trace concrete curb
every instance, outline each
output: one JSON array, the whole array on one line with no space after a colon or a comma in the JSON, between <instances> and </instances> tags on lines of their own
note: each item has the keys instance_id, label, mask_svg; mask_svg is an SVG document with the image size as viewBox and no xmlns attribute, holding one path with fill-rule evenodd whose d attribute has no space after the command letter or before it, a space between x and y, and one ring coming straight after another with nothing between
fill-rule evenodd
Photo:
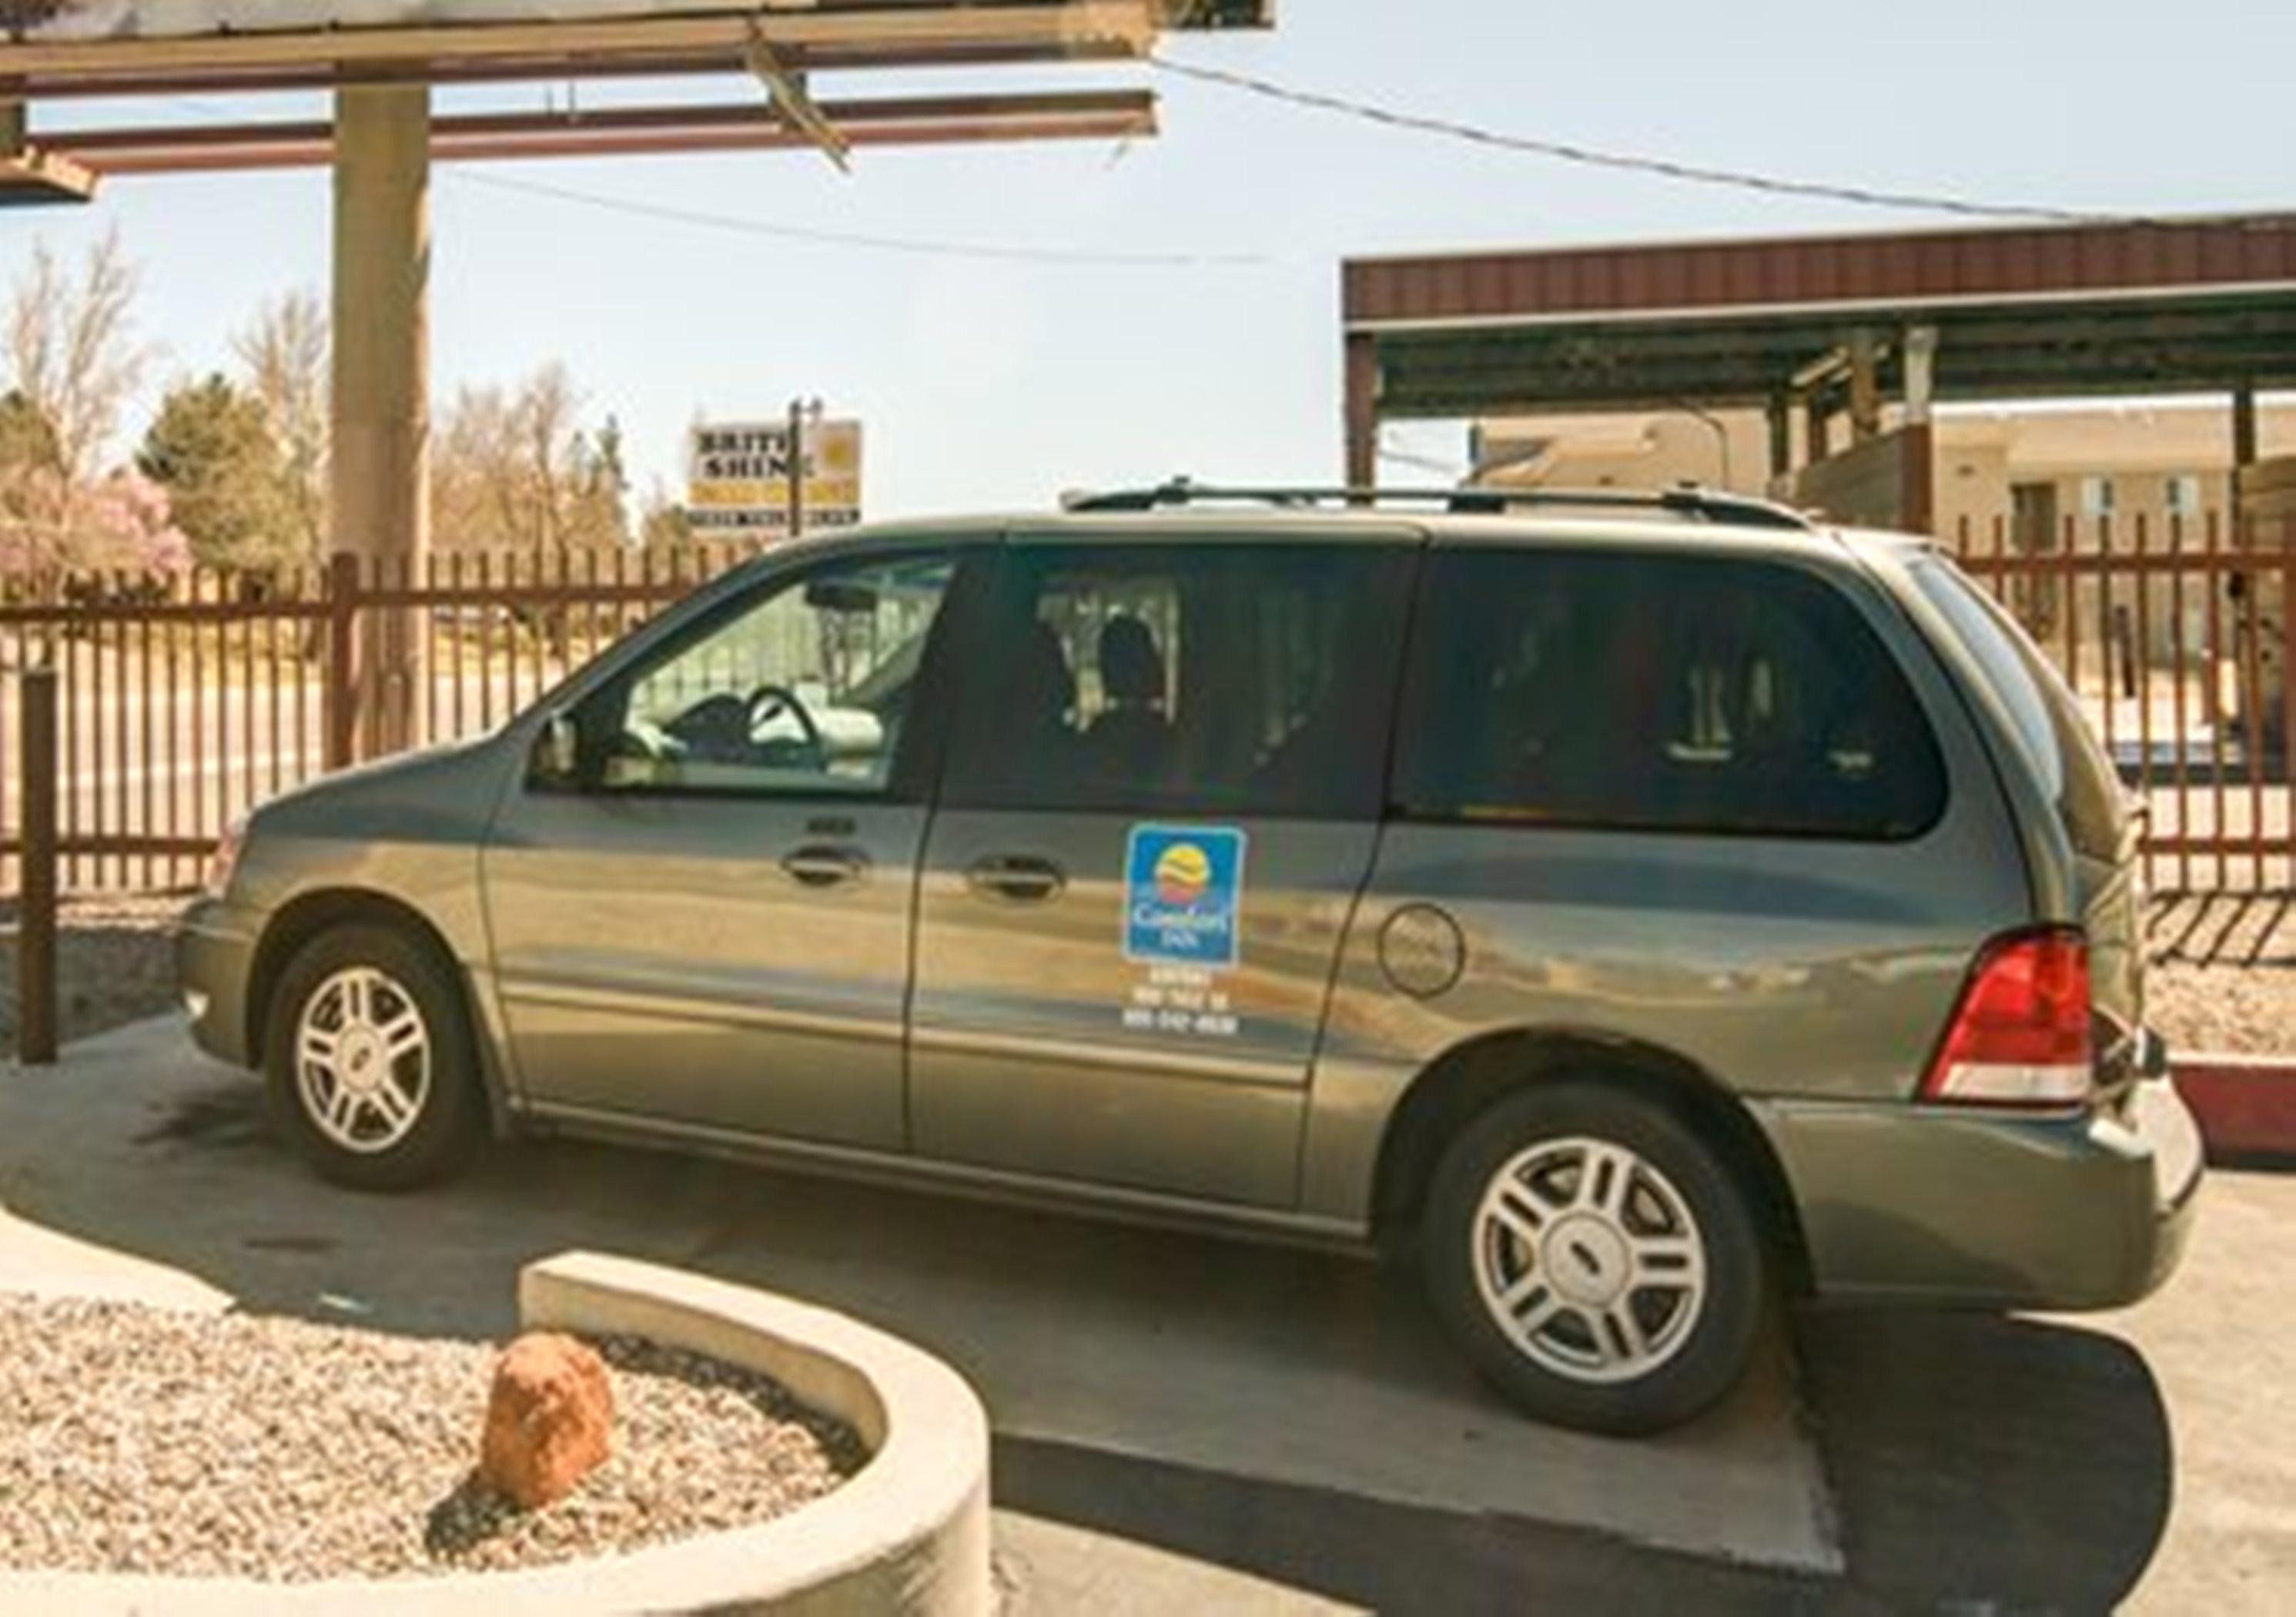
<instances>
[{"instance_id":1,"label":"concrete curb","mask_svg":"<svg viewBox=\"0 0 2296 1617\"><path fill-rule=\"evenodd\" d=\"M2296 1157L2296 1058L2198 1054L2174 1057L2171 1069L2177 1088L2196 1117L2212 1160L2250 1157Z\"/></svg>"},{"instance_id":2,"label":"concrete curb","mask_svg":"<svg viewBox=\"0 0 2296 1617\"><path fill-rule=\"evenodd\" d=\"M414 1579L280 1584L241 1580L24 1572L0 1573L0 1612L23 1613L354 1613L416 1611L485 1617L570 1617L571 1613L693 1612L786 1613L800 1617L889 1613L905 1617L985 1617L992 1611L986 1411L954 1370L908 1344L829 1310L655 1265L575 1252L527 1265L519 1279L521 1325L594 1334L630 1334L772 1375L808 1404L851 1423L873 1455L860 1473L834 1494L766 1524L626 1555L520 1572Z\"/></svg>"}]
</instances>

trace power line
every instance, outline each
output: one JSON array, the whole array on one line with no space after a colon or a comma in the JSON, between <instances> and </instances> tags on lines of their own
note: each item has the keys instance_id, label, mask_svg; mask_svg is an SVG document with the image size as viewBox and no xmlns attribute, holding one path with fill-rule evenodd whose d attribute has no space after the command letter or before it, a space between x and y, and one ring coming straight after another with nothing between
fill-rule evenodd
<instances>
[{"instance_id":1,"label":"power line","mask_svg":"<svg viewBox=\"0 0 2296 1617\"><path fill-rule=\"evenodd\" d=\"M1267 267L1278 261L1260 255L1211 253L1129 253L1082 249L1042 248L819 230L590 193L543 182L520 180L455 168L445 172L449 180L557 200L642 218L826 246L842 246L911 254L1092 267L1231 268ZM215 103L180 95L168 98L177 105L211 116L229 111Z\"/></svg>"},{"instance_id":2,"label":"power line","mask_svg":"<svg viewBox=\"0 0 2296 1617\"><path fill-rule=\"evenodd\" d=\"M1085 267L1183 268L1200 269L1266 267L1275 261L1266 257L1239 254L1121 252L1079 249L1044 248L834 231L767 221L585 192L554 185L460 169L450 171L450 177L463 183L558 200L636 217L768 238L908 254Z\"/></svg>"},{"instance_id":3,"label":"power line","mask_svg":"<svg viewBox=\"0 0 2296 1617\"><path fill-rule=\"evenodd\" d=\"M1319 92L1297 89L1250 75L1177 62L1159 54L1149 57L1152 65L1166 73L1242 91L1267 99L1412 132L1439 135L1493 148L1542 156L1571 163L1774 194L1824 199L1870 207L1931 211L1968 217L2073 224L2130 223L2126 217L2042 204L2002 203L1956 197L1788 178L1593 148L1571 143L1504 133L1446 119L1399 111Z\"/></svg>"}]
</instances>

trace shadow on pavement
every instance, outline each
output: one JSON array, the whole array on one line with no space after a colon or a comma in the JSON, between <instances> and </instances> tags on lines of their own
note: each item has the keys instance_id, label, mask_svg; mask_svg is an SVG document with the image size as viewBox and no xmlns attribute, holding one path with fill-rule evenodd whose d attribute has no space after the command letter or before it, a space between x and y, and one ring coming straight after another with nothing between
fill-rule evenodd
<instances>
[{"instance_id":1,"label":"shadow on pavement","mask_svg":"<svg viewBox=\"0 0 2296 1617\"><path fill-rule=\"evenodd\" d=\"M523 1261L572 1245L594 1246L783 1289L904 1327L977 1380L999 1412L996 1501L1021 1513L1157 1547L1343 1602L1385 1610L1900 1611L2096 1611L2112 1607L2138 1580L2166 1531L2175 1465L2161 1396L2142 1358L2117 1339L2057 1324L1981 1316L1808 1314L1797 1322L1804 1382L1839 1513L1848 1576L1764 1569L1632 1544L1611 1532L1696 1548L1736 1542L1722 1519L1754 1506L1753 1542L1795 1544L1819 1485L1815 1462L1796 1465L1790 1409L1751 1408L1649 1444L1615 1445L1527 1426L1476 1387L1386 1276L1346 1260L748 1170L691 1158L564 1143L500 1151L448 1190L405 1199L357 1196L320 1186L265 1137L256 1086L202 1070L154 1083L108 1078L85 1059L80 1071L14 1080L0 1116L0 1198L45 1227L190 1270L250 1308L419 1333L496 1337L514 1327L513 1276ZM1174 1363L1219 1366L1216 1376L1177 1374Z\"/></svg>"},{"instance_id":2,"label":"shadow on pavement","mask_svg":"<svg viewBox=\"0 0 2296 1617\"><path fill-rule=\"evenodd\" d=\"M1725 1613L2090 1613L2114 1610L2136 1586L2166 1531L2174 1465L2165 1408L2144 1360L2119 1340L2054 1324L1977 1315L1804 1314L1797 1330L1841 1514L1849 1569L1845 1580L1768 1571L1625 1544L1596 1533L1509 1518L1428 1510L1341 1493L1279 1485L1057 1443L1001 1438L996 1450L996 1489L1001 1506L1167 1549L1349 1604L1387 1612L1578 1610Z\"/></svg>"},{"instance_id":3,"label":"shadow on pavement","mask_svg":"<svg viewBox=\"0 0 2296 1617\"><path fill-rule=\"evenodd\" d=\"M2165 1533L2176 1481L2172 1438L2161 1394L2144 1360L2122 1341L2063 1323L1975 1314L1813 1312L1800 1323L1805 1373L1822 1427L1821 1446L1838 1497L1852 1579L1897 1609L2103 1612L2117 1606L2143 1576Z\"/></svg>"},{"instance_id":4,"label":"shadow on pavement","mask_svg":"<svg viewBox=\"0 0 2296 1617\"><path fill-rule=\"evenodd\" d=\"M1537 1612L1738 1613L1880 1612L1833 1579L1751 1568L1627 1543L1602 1534L1515 1518L1431 1509L1331 1490L1276 1483L1062 1443L999 1436L991 1471L997 1506L1158 1548L1348 1605L1384 1613L1493 1613Z\"/></svg>"}]
</instances>

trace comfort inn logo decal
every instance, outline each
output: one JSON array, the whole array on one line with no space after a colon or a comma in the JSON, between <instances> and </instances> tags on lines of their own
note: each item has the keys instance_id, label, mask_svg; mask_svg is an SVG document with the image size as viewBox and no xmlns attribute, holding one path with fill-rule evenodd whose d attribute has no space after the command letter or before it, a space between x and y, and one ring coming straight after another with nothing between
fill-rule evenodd
<instances>
[{"instance_id":1,"label":"comfort inn logo decal","mask_svg":"<svg viewBox=\"0 0 2296 1617\"><path fill-rule=\"evenodd\" d=\"M1131 961L1215 967L1234 966L1237 961L1246 833L1236 828L1177 827L1144 825L1133 827L1127 848L1123 955Z\"/></svg>"}]
</instances>

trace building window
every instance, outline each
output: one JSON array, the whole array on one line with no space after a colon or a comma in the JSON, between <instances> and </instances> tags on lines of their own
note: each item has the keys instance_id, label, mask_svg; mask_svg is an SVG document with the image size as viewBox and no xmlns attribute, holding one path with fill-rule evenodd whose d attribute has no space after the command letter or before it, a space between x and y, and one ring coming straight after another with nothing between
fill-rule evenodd
<instances>
[{"instance_id":1,"label":"building window","mask_svg":"<svg viewBox=\"0 0 2296 1617\"><path fill-rule=\"evenodd\" d=\"M2097 517L2112 515L2116 508L2116 491L2113 480L2108 477L2086 477L2081 481L2081 503L2084 514Z\"/></svg>"},{"instance_id":2,"label":"building window","mask_svg":"<svg viewBox=\"0 0 2296 1617\"><path fill-rule=\"evenodd\" d=\"M2199 513L2202 504L2202 481L2197 474L2178 474L2165 478L2163 484L2164 509L2171 515L2186 516Z\"/></svg>"}]
</instances>

